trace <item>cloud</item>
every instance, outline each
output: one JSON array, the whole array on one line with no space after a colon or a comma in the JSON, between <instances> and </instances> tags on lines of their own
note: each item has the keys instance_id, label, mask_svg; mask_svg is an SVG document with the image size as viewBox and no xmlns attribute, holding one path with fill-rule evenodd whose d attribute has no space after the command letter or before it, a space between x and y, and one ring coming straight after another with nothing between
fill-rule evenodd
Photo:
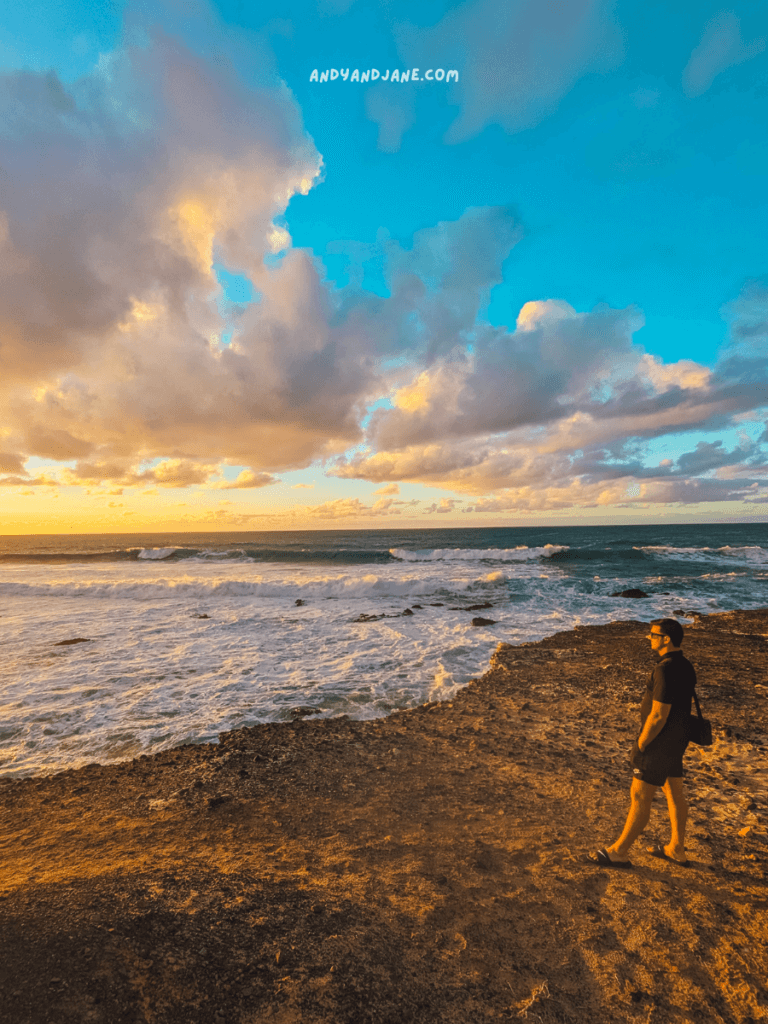
<instances>
[{"instance_id":1,"label":"cloud","mask_svg":"<svg viewBox=\"0 0 768 1024\"><path fill-rule=\"evenodd\" d=\"M502 264L523 231L511 207L469 208L460 218L415 232L410 248L382 234L370 252L382 261L391 295L387 300L363 291L353 258L349 287L336 291L325 284L323 267L307 250L295 249L278 223L292 196L306 193L321 172L322 161L302 128L293 100L279 82L248 90L225 61L205 61L165 31L139 26L145 36L104 57L91 75L66 88L53 73L16 72L0 78L8 146L5 204L0 225L0 355L4 369L0 390L5 470L17 475L31 456L76 463L61 476L69 484L178 487L267 485L277 470L301 468L344 451L364 438L361 423L368 403L387 391L393 373L391 356L428 364L465 345L494 285L502 281ZM247 276L261 298L238 312L231 345L219 342L224 329L213 260ZM223 484L214 478L222 464L248 466L239 483ZM278 265L264 259L274 249L276 233L287 250ZM38 160L40 146L52 154L50 162Z\"/></svg>"},{"instance_id":2,"label":"cloud","mask_svg":"<svg viewBox=\"0 0 768 1024\"><path fill-rule=\"evenodd\" d=\"M312 255L290 248L279 266L267 266L263 257L275 248L276 223L293 195L307 193L320 172L321 158L304 132L293 99L279 83L249 91L224 60L209 64L160 30L148 31L147 45L128 45L103 59L91 75L67 87L52 73L17 72L0 76L0 98L5 136L4 205L0 227L0 354L4 373L0 383L6 456L15 463L34 456L106 466L120 460L124 477L150 459L227 460L261 471L303 464L359 440L358 405L375 378L375 368L353 325L331 326L336 312ZM219 344L225 326L215 302L220 290L212 270L214 259L248 276L262 297L240 316L231 347Z\"/></svg>"},{"instance_id":3,"label":"cloud","mask_svg":"<svg viewBox=\"0 0 768 1024\"><path fill-rule=\"evenodd\" d=\"M721 440L710 442L698 442L694 451L683 453L678 457L677 462L680 472L688 476L702 474L714 469L736 464L743 463L745 452L739 448L729 452L724 448Z\"/></svg>"},{"instance_id":4,"label":"cloud","mask_svg":"<svg viewBox=\"0 0 768 1024\"><path fill-rule=\"evenodd\" d=\"M532 127L556 109L560 100L584 74L607 71L622 61L621 35L612 18L610 0L522 0L514 4L500 5L493 0L477 0L456 7L431 28L420 28L404 23L394 28L399 54L407 67L458 69L460 82L451 89L451 101L459 103L459 114L446 135L447 142L456 143L474 136L490 123L512 132Z\"/></svg>"},{"instance_id":5,"label":"cloud","mask_svg":"<svg viewBox=\"0 0 768 1024\"><path fill-rule=\"evenodd\" d=\"M204 463L186 458L163 459L153 467L136 472L131 470L128 463L124 461L95 463L84 461L78 462L74 468L64 467L60 473L61 482L68 485L95 485L107 480L120 483L127 486L159 486L165 488L184 488L195 485L205 484L218 469L217 464L212 462Z\"/></svg>"},{"instance_id":6,"label":"cloud","mask_svg":"<svg viewBox=\"0 0 768 1024\"><path fill-rule=\"evenodd\" d=\"M400 506L413 503L395 502L391 499L381 499L370 506L366 506L357 498L343 498L329 501L317 506L308 506L296 512L314 518L331 520L336 519L350 519L398 515L403 514Z\"/></svg>"},{"instance_id":7,"label":"cloud","mask_svg":"<svg viewBox=\"0 0 768 1024\"><path fill-rule=\"evenodd\" d=\"M601 381L609 379L623 361L631 358L632 334L643 322L636 309L616 310L601 306L586 314L578 314L565 302L548 301L527 303L520 312L514 333L487 325L477 327L471 353L463 349L444 356L395 393L392 409L378 409L373 415L369 429L370 442L377 448L396 449L453 438L472 437L543 424L569 416L571 404L579 399L589 405L588 395Z\"/></svg>"},{"instance_id":8,"label":"cloud","mask_svg":"<svg viewBox=\"0 0 768 1024\"><path fill-rule=\"evenodd\" d=\"M0 486L22 486L26 488L38 486L53 487L57 486L59 482L56 478L47 475L43 475L33 478L26 475L9 475L5 476L0 476ZM25 489L24 494L34 493Z\"/></svg>"},{"instance_id":9,"label":"cloud","mask_svg":"<svg viewBox=\"0 0 768 1024\"><path fill-rule=\"evenodd\" d=\"M395 500L404 479L475 496L478 508L549 509L632 501L761 500L765 438L734 447L709 437L660 467L658 444L651 460L647 442L688 431L720 432L751 417L765 419L768 354L768 284L753 280L724 311L730 339L712 368L689 359L670 363L644 352L636 337L644 319L637 307L578 310L555 296L530 296L511 328L489 324L486 310L507 258L525 230L514 206L474 207L398 241L382 230L374 241L336 243L349 260L349 285L336 289L311 251L293 247L282 219L290 200L308 193L323 171L290 93L265 72L257 88L246 87L227 60L204 59L166 31L144 26L139 46L135 21L121 49L103 58L92 74L67 87L52 73L17 72L0 76L0 99L5 137L3 210L0 219L0 471L7 486L53 486L55 477L23 471L30 456L62 462L57 479L68 486L247 489L276 484L278 472L324 461L333 476L372 480L380 500L341 499L310 507L300 514L327 520L400 515L411 504ZM472 132L493 118L510 130L544 115L579 75L596 66L596 41L612 34L608 5L582 0L565 8L555 36L543 27L555 1L541 8L525 2L506 12L489 51L514 78L517 90L497 90L488 70L464 95L456 133ZM213 262L248 277L259 297L228 322ZM422 40L440 42L446 25L465 26L470 66L490 29L467 20L487 9L481 1L456 9ZM363 290L363 263L382 267L387 297ZM246 523L249 517L223 508L211 522ZM541 67L554 70L541 95L532 87ZM427 514L444 514L460 504L448 497ZM221 479L226 466L244 467L235 482Z\"/></svg>"},{"instance_id":10,"label":"cloud","mask_svg":"<svg viewBox=\"0 0 768 1024\"><path fill-rule=\"evenodd\" d=\"M245 489L258 488L272 485L279 482L279 479L268 473L256 473L251 470L242 470L234 481L227 481L219 483L214 483L209 486L218 489Z\"/></svg>"},{"instance_id":11,"label":"cloud","mask_svg":"<svg viewBox=\"0 0 768 1024\"><path fill-rule=\"evenodd\" d=\"M8 453L0 452L0 473L22 473L25 460L22 456Z\"/></svg>"},{"instance_id":12,"label":"cloud","mask_svg":"<svg viewBox=\"0 0 768 1024\"><path fill-rule=\"evenodd\" d=\"M643 319L637 310L600 307L581 314L562 301L546 300L524 304L513 332L478 322L469 344L441 354L394 389L390 408L378 408L370 419L366 446L329 464L328 473L343 478L361 478L380 484L407 480L480 497L475 510L531 511L614 504L747 500L765 475L767 432L753 441L744 432L738 445L729 449L721 440L698 441L675 459L649 459L647 441L694 430L719 432L758 419L768 403L768 336L760 326L768 320L765 283L749 281L741 295L724 309L731 335L712 369L689 359L670 363L644 353L633 337Z\"/></svg>"},{"instance_id":13,"label":"cloud","mask_svg":"<svg viewBox=\"0 0 768 1024\"><path fill-rule=\"evenodd\" d=\"M439 503L433 503L427 508L423 510L423 515L452 513L459 503L458 499L442 498Z\"/></svg>"},{"instance_id":14,"label":"cloud","mask_svg":"<svg viewBox=\"0 0 768 1024\"><path fill-rule=\"evenodd\" d=\"M683 89L688 97L696 97L708 91L717 76L728 68L749 60L766 50L766 39L758 37L748 44L741 39L739 18L731 11L725 11L718 14L708 22L700 41L693 51L682 75Z\"/></svg>"}]
</instances>

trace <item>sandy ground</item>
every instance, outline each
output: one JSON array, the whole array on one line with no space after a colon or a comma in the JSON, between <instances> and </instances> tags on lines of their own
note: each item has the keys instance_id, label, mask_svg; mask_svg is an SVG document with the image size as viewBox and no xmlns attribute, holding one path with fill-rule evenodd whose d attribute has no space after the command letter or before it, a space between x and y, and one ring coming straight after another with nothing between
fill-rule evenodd
<instances>
[{"instance_id":1,"label":"sandy ground","mask_svg":"<svg viewBox=\"0 0 768 1024\"><path fill-rule=\"evenodd\" d=\"M688 870L646 855L647 842L667 839L666 809L660 793L648 831L632 852L632 871L607 871L585 864L585 854L615 839L626 812L630 772L627 756L637 730L640 696L654 661L640 620L583 628L520 647L501 645L487 674L453 699L372 722L306 720L223 733L219 745L191 746L111 766L92 765L46 778L0 781L0 1021L47 1023L390 1024L516 1020L551 1022L740 1022L768 1021L768 772L768 611L706 616L687 629L684 649L697 668L703 711L715 723L715 746L688 749L686 769L691 805Z\"/></svg>"}]
</instances>

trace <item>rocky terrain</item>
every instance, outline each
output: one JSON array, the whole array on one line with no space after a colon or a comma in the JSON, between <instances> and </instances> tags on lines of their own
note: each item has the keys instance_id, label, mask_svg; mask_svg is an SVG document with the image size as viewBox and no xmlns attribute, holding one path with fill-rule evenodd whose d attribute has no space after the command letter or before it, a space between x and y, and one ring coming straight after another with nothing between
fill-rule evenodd
<instances>
[{"instance_id":1,"label":"rocky terrain","mask_svg":"<svg viewBox=\"0 0 768 1024\"><path fill-rule=\"evenodd\" d=\"M685 761L690 800L689 869L651 858L644 848L667 837L666 807L660 793L647 833L632 851L632 871L604 870L586 863L585 855L615 839L626 813L630 772L627 756L637 730L640 696L654 661L639 620L582 628L524 646L500 646L487 673L446 701L367 722L305 718L222 734L220 744L187 746L111 766L93 765L47 777L0 781L0 1020L20 1024L263 1024L462 1024L498 1021L751 1024L768 1018L768 773L768 610L704 616L686 628L685 650L697 669L702 710L714 722L715 744L689 750Z\"/></svg>"}]
</instances>

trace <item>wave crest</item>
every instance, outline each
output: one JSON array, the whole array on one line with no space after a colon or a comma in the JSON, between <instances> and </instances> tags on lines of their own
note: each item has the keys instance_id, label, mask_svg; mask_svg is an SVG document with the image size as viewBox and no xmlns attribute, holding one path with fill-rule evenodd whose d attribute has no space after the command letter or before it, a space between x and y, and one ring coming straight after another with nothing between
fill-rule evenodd
<instances>
[{"instance_id":1,"label":"wave crest","mask_svg":"<svg viewBox=\"0 0 768 1024\"><path fill-rule=\"evenodd\" d=\"M540 547L519 546L515 548L501 549L473 549L453 548L408 550L396 548L389 549L390 556L396 560L408 562L461 561L472 561L476 560L508 562L521 562L550 557L558 553L569 550L568 546L547 544Z\"/></svg>"}]
</instances>

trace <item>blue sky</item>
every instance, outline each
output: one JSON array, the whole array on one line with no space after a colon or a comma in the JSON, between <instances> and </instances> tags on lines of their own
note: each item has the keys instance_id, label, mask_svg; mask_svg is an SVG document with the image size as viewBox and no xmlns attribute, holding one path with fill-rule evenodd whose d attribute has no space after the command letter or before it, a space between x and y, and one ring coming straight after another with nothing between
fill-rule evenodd
<instances>
[{"instance_id":1,"label":"blue sky","mask_svg":"<svg viewBox=\"0 0 768 1024\"><path fill-rule=\"evenodd\" d=\"M765 517L766 427L768 10L763 3L658 3L545 0L369 3L357 0L251 5L238 1L215 5L40 3L0 15L7 238L12 272L0 296L11 341L0 349L11 412L0 426L8 529L48 522L52 495L65 499L72 521L199 527L352 526L510 523ZM413 71L420 81L353 82L354 70ZM456 70L459 81L424 81L428 69ZM341 71L336 81L317 82L311 72ZM49 170L27 171L42 152Z\"/></svg>"}]
</instances>

